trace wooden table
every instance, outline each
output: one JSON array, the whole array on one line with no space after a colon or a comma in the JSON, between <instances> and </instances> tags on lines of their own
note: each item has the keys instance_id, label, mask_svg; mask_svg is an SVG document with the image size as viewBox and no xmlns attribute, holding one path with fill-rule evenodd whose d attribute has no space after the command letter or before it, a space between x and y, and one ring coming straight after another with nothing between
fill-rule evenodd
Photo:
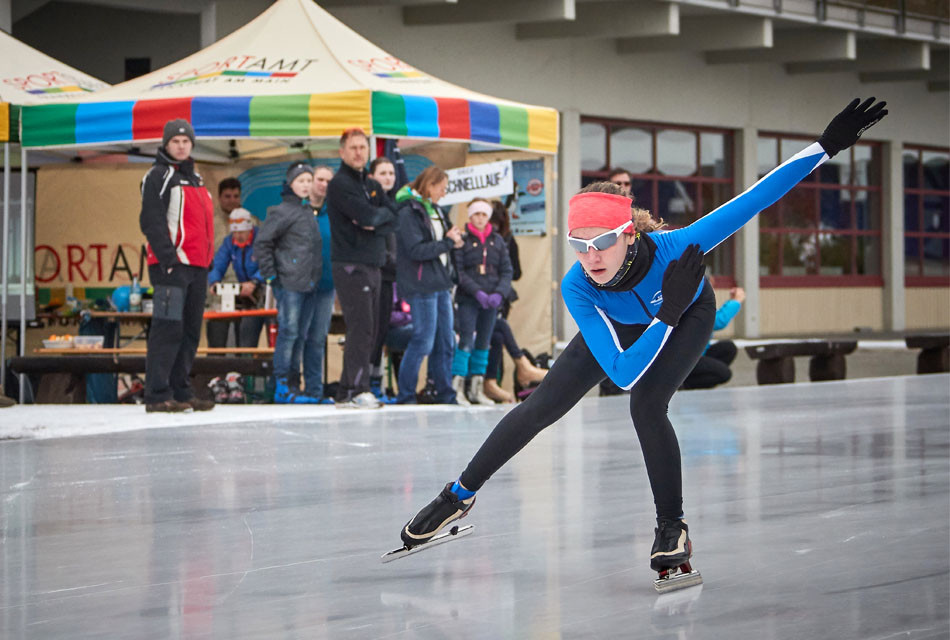
<instances>
[{"instance_id":1,"label":"wooden table","mask_svg":"<svg viewBox=\"0 0 950 640\"><path fill-rule=\"evenodd\" d=\"M146 347L106 348L81 348L73 347L60 349L54 348L40 348L34 349L34 353L46 355L141 355L147 352ZM252 355L262 357L269 357L273 355L274 349L269 347L219 348L199 347L196 353L207 355Z\"/></svg>"}]
</instances>

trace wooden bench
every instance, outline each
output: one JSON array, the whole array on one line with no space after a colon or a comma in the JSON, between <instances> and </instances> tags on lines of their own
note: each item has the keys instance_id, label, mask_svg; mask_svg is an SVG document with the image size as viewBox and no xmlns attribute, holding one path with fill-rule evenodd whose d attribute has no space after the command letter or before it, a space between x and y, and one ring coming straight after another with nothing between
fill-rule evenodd
<instances>
[{"instance_id":1,"label":"wooden bench","mask_svg":"<svg viewBox=\"0 0 950 640\"><path fill-rule=\"evenodd\" d=\"M809 375L811 381L841 380L846 377L845 356L853 352L857 346L857 341L839 341L808 340L795 342L780 342L746 346L746 353L752 359L758 361L756 368L757 383L761 385L795 382L794 356L810 356Z\"/></svg>"},{"instance_id":2,"label":"wooden bench","mask_svg":"<svg viewBox=\"0 0 950 640\"><path fill-rule=\"evenodd\" d=\"M917 358L917 374L941 373L950 371L950 334L925 334L921 335L906 336L905 341L909 349L922 349Z\"/></svg>"},{"instance_id":3,"label":"wooden bench","mask_svg":"<svg viewBox=\"0 0 950 640\"><path fill-rule=\"evenodd\" d=\"M29 357L14 357L9 360L9 370L15 374L28 374L34 385L34 401L38 403L54 401L59 402L66 400L72 403L86 403L85 375L100 373L145 373L145 355L95 354L96 350L87 350L84 354L62 355L41 355ZM223 376L232 371L245 375L267 376L272 374L272 360L268 358L254 358L211 355L195 358L192 368L193 388L198 396L208 397L207 383L213 376Z\"/></svg>"}]
</instances>

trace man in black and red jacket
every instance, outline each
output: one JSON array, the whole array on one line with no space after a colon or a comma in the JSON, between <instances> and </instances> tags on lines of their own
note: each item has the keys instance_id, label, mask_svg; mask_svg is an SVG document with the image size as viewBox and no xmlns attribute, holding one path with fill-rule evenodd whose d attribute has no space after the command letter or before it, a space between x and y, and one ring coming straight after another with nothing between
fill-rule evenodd
<instances>
[{"instance_id":1,"label":"man in black and red jacket","mask_svg":"<svg viewBox=\"0 0 950 640\"><path fill-rule=\"evenodd\" d=\"M145 400L147 412L175 412L213 409L214 402L196 398L190 386L189 376L200 338L207 285L207 275L214 256L213 205L211 196L196 172L191 154L195 139L193 127L185 120L177 119L165 123L162 142L155 162L142 181L142 205L140 227L148 242L147 258L150 284L154 287L154 305L148 340L146 362Z\"/></svg>"}]
</instances>

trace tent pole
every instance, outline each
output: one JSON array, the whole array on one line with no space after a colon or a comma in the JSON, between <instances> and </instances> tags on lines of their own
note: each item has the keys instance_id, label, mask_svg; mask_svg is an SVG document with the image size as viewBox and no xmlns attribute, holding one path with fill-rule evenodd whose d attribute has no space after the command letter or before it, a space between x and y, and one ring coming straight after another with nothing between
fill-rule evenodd
<instances>
[{"instance_id":1,"label":"tent pole","mask_svg":"<svg viewBox=\"0 0 950 640\"><path fill-rule=\"evenodd\" d=\"M0 244L3 248L2 255L2 262L0 281L2 288L0 295L0 395L4 393L6 378L6 347L7 325L8 275L9 249L9 209L10 187L10 163L9 142L4 142L4 149L3 192L4 196L3 209L2 238L0 236Z\"/></svg>"},{"instance_id":2,"label":"tent pole","mask_svg":"<svg viewBox=\"0 0 950 640\"><path fill-rule=\"evenodd\" d=\"M557 184L559 180L559 157L556 151L552 158L551 173L554 178L550 187L552 204L551 209L554 218L552 226L554 230L552 241L554 245L552 249L552 292L559 292L560 279L559 274L560 268L561 242L562 229L558 228L559 220L559 190ZM557 295L551 295L552 336L556 342L559 337L558 333L560 324L559 319L559 304ZM554 344L551 344L551 353L554 354Z\"/></svg>"},{"instance_id":3,"label":"tent pole","mask_svg":"<svg viewBox=\"0 0 950 640\"><path fill-rule=\"evenodd\" d=\"M26 316L27 259L26 254L27 216L27 148L21 143L21 156L20 175L21 181L20 198L21 208L20 246L21 250L20 293L20 304L19 355L25 356L25 341L27 323ZM21 373L19 377L19 402L22 406L25 401L25 391L26 375Z\"/></svg>"}]
</instances>

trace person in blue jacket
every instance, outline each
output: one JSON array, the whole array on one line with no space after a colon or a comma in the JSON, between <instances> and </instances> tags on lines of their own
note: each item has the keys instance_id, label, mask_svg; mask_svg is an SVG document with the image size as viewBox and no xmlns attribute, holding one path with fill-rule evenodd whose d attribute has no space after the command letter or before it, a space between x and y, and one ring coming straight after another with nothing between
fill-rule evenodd
<instances>
[{"instance_id":1,"label":"person in blue jacket","mask_svg":"<svg viewBox=\"0 0 950 640\"><path fill-rule=\"evenodd\" d=\"M255 309L261 306L264 280L260 277L258 264L253 252L253 244L256 234L250 211L239 207L229 214L229 232L215 254L212 267L208 274L208 283L213 293L216 285L222 281L229 267L233 265L234 274L242 287L235 302L235 309ZM207 343L209 347L226 347L229 328L232 324L236 327L237 347L257 347L265 317L245 317L238 320L210 320L206 322Z\"/></svg>"},{"instance_id":2,"label":"person in blue jacket","mask_svg":"<svg viewBox=\"0 0 950 640\"><path fill-rule=\"evenodd\" d=\"M638 436L654 498L657 520L650 562L661 578L673 576L677 568L687 569L692 549L684 516L679 445L666 411L670 400L700 357L712 332L715 313L713 288L704 277L703 257L831 157L854 144L863 132L886 115L885 102L855 100L834 118L817 141L789 159L739 195L685 228L660 233L649 216L634 215L632 200L611 183L593 183L569 200L568 241L578 259L561 281L562 298L580 330L556 361L537 389L527 399L502 418L457 480L448 482L440 494L403 527L401 534L406 549L428 542L442 528L467 514L475 502L475 492L502 466L542 430L558 420L606 376L630 393L630 412Z\"/></svg>"},{"instance_id":3,"label":"person in blue jacket","mask_svg":"<svg viewBox=\"0 0 950 640\"><path fill-rule=\"evenodd\" d=\"M718 385L727 383L732 377L730 366L737 354L737 348L734 342L730 340L719 340L709 344L682 385L682 389L699 389L712 388ZM745 291L740 287L733 287L730 291L730 298L716 311L713 331L719 331L727 327L740 310L745 298Z\"/></svg>"}]
</instances>

